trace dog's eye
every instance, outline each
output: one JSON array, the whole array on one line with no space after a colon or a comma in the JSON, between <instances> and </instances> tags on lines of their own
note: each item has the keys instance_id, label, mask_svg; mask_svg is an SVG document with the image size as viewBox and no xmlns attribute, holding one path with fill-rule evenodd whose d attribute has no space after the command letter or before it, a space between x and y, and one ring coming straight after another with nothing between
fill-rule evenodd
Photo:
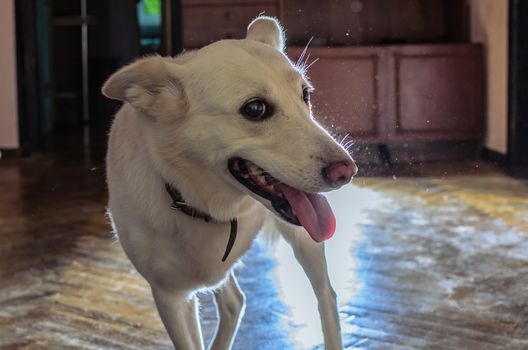
<instances>
[{"instance_id":1,"label":"dog's eye","mask_svg":"<svg viewBox=\"0 0 528 350\"><path fill-rule=\"evenodd\" d=\"M268 117L271 113L271 109L263 100L259 99L252 99L242 106L240 113L249 119L254 120L260 120Z\"/></svg>"},{"instance_id":2,"label":"dog's eye","mask_svg":"<svg viewBox=\"0 0 528 350\"><path fill-rule=\"evenodd\" d=\"M303 91L303 99L305 103L308 103L310 100L310 95L311 93L309 88L304 88Z\"/></svg>"}]
</instances>

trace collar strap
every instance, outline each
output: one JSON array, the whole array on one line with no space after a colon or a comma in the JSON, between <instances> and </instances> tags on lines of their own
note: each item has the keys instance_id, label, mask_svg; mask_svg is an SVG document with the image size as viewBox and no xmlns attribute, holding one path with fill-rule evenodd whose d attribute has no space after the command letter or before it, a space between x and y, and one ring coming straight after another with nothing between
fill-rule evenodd
<instances>
[{"instance_id":1,"label":"collar strap","mask_svg":"<svg viewBox=\"0 0 528 350\"><path fill-rule=\"evenodd\" d=\"M167 183L166 182L165 187L167 192L171 198L173 202L170 208L174 210L178 210L191 217L196 218L202 219L206 222L215 221L210 215L203 212L197 209L186 204L180 192L176 189ZM230 233L228 241L225 252L222 258L223 263L226 260L235 242L237 234L238 223L236 218L230 220Z\"/></svg>"},{"instance_id":2,"label":"collar strap","mask_svg":"<svg viewBox=\"0 0 528 350\"><path fill-rule=\"evenodd\" d=\"M173 202L171 205L171 209L175 210L179 210L191 217L205 220L206 222L215 221L211 216L197 209L186 204L180 192L169 184L165 184L165 187Z\"/></svg>"}]
</instances>

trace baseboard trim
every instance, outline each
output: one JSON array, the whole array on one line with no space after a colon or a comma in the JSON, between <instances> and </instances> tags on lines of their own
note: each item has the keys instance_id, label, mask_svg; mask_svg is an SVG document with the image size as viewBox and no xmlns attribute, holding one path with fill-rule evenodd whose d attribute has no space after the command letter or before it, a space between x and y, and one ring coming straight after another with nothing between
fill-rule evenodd
<instances>
[{"instance_id":1,"label":"baseboard trim","mask_svg":"<svg viewBox=\"0 0 528 350\"><path fill-rule=\"evenodd\" d=\"M477 141L434 141L428 142L390 143L382 145L381 150L385 152L380 156L380 144L363 143L354 145L353 150L353 157L358 163L365 164L380 164L389 162L393 164L404 163L419 163L440 161L451 161L474 160L480 158L480 146Z\"/></svg>"},{"instance_id":2,"label":"baseboard trim","mask_svg":"<svg viewBox=\"0 0 528 350\"><path fill-rule=\"evenodd\" d=\"M508 154L503 154L485 147L483 147L482 150L482 158L485 160L501 166L505 166L509 164Z\"/></svg>"},{"instance_id":3,"label":"baseboard trim","mask_svg":"<svg viewBox=\"0 0 528 350\"><path fill-rule=\"evenodd\" d=\"M15 158L22 157L24 154L22 148L12 149L4 149L0 148L0 160L2 159Z\"/></svg>"}]
</instances>

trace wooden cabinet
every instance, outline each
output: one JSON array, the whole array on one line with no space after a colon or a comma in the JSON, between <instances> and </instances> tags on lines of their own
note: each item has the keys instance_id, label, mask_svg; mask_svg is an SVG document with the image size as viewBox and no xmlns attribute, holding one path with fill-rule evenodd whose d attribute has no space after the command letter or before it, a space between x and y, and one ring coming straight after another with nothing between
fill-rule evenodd
<instances>
[{"instance_id":1,"label":"wooden cabinet","mask_svg":"<svg viewBox=\"0 0 528 350\"><path fill-rule=\"evenodd\" d=\"M284 9L283 20L288 32L288 43L296 45L305 45L310 36L327 45L333 46L401 43L432 42L453 37L447 27L450 20L456 15L458 11L450 11L449 3L455 2L464 3L459 0L335 0L327 1L313 0L284 0Z\"/></svg>"},{"instance_id":2,"label":"wooden cabinet","mask_svg":"<svg viewBox=\"0 0 528 350\"><path fill-rule=\"evenodd\" d=\"M186 48L197 48L221 39L240 39L245 37L246 33L246 29L250 21L262 13L271 16L277 16L277 10L276 0L259 0L255 1L241 0L182 0L182 30L183 46Z\"/></svg>"},{"instance_id":3,"label":"wooden cabinet","mask_svg":"<svg viewBox=\"0 0 528 350\"><path fill-rule=\"evenodd\" d=\"M316 89L312 98L314 114L319 121L337 134L353 136L358 142L395 143L419 141L445 141L478 139L482 132L483 108L483 85L482 50L480 46L469 44L451 45L403 45L366 47L310 48L311 57L320 59L310 68L308 73ZM288 53L295 60L302 48L289 48Z\"/></svg>"},{"instance_id":4,"label":"wooden cabinet","mask_svg":"<svg viewBox=\"0 0 528 350\"><path fill-rule=\"evenodd\" d=\"M290 43L305 44L311 35L317 35L309 52L313 59L319 59L307 72L316 88L312 100L316 118L335 133L343 136L348 134L361 143L401 144L412 142L478 140L482 134L484 81L482 62L482 48L477 44L404 44L409 41L434 40L439 37L449 38L452 28L444 27L453 13L451 1L426 2L415 0L396 0L389 6L386 1L378 0L320 2L316 0L297 1L273 0L182 0L183 42L185 48L197 48L220 39L245 37L247 24L260 13L282 17ZM302 51L302 47L290 47L288 55L295 61ZM353 46L349 44L376 43L402 43L398 45ZM405 12L395 10L400 8L407 8Z\"/></svg>"},{"instance_id":5,"label":"wooden cabinet","mask_svg":"<svg viewBox=\"0 0 528 350\"><path fill-rule=\"evenodd\" d=\"M484 82L482 60L482 51L479 45L464 44L462 45L409 45L388 48L389 68L389 101L387 113L391 141L422 140L458 140L479 138L482 131Z\"/></svg>"}]
</instances>

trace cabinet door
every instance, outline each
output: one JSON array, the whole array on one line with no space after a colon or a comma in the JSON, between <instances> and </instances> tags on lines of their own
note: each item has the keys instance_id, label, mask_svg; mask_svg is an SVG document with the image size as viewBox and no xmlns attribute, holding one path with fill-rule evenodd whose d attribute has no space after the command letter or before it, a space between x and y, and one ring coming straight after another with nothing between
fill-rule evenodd
<instances>
[{"instance_id":1,"label":"cabinet door","mask_svg":"<svg viewBox=\"0 0 528 350\"><path fill-rule=\"evenodd\" d=\"M393 70L389 77L394 80L391 85L393 94L388 103L391 103L389 117L392 128L391 139L399 141L414 141L470 139L479 137L481 132L483 79L480 47L475 45L422 45L420 46L403 46L390 48L391 53L390 64Z\"/></svg>"},{"instance_id":2,"label":"cabinet door","mask_svg":"<svg viewBox=\"0 0 528 350\"><path fill-rule=\"evenodd\" d=\"M311 60L318 59L308 70L308 75L315 88L312 98L313 112L315 119L334 133L343 136L348 134L355 139L375 141L381 134L380 112L381 89L379 85L380 63L379 49L371 48L346 48L315 48L309 49ZM302 51L299 47L289 50L290 57L295 61Z\"/></svg>"}]
</instances>

